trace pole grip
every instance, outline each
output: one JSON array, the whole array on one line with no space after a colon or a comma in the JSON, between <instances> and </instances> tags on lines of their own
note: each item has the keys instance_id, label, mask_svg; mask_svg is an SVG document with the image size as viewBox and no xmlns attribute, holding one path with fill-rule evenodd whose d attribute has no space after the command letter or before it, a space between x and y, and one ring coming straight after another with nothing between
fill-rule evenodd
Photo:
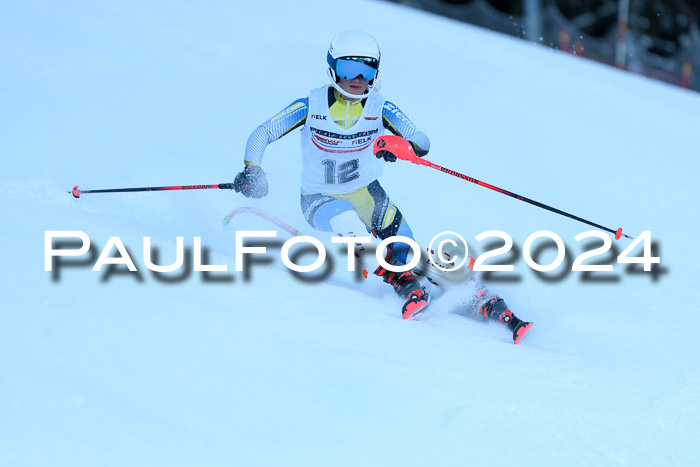
<instances>
[{"instance_id":1,"label":"pole grip","mask_svg":"<svg viewBox=\"0 0 700 467\"><path fill-rule=\"evenodd\" d=\"M430 166L434 168L438 168L434 164L417 156L410 142L401 137L392 135L385 135L376 139L373 145L373 153L376 157L377 153L382 150L391 152L393 154L399 159L411 162L419 165Z\"/></svg>"}]
</instances>

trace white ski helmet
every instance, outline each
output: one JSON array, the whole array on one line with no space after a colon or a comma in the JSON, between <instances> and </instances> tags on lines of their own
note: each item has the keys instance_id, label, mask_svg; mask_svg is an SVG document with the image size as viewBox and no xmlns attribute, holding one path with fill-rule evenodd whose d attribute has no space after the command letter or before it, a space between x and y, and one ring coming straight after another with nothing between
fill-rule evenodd
<instances>
[{"instance_id":1,"label":"white ski helmet","mask_svg":"<svg viewBox=\"0 0 700 467\"><path fill-rule=\"evenodd\" d=\"M370 94L376 85L378 78L380 58L381 54L376 40L370 35L361 31L352 30L339 33L331 42L328 50L327 61L329 66L328 73L333 87L346 96L357 99L364 98ZM362 74L364 80L370 82L367 90L361 95L351 94L341 88L338 83L340 78L351 80Z\"/></svg>"}]
</instances>

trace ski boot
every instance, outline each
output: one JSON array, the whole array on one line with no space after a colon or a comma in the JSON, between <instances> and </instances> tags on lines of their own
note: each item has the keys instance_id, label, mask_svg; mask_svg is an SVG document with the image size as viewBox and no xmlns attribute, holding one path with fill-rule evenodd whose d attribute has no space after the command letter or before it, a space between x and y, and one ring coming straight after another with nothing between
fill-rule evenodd
<instances>
[{"instance_id":1,"label":"ski boot","mask_svg":"<svg viewBox=\"0 0 700 467\"><path fill-rule=\"evenodd\" d=\"M483 303L479 309L479 312L484 315L487 319L496 320L507 327L512 333L513 340L515 344L519 344L524 336L529 332L534 323L524 321L515 316L509 309L504 300L498 297L494 297L489 299Z\"/></svg>"},{"instance_id":2,"label":"ski boot","mask_svg":"<svg viewBox=\"0 0 700 467\"><path fill-rule=\"evenodd\" d=\"M504 300L497 296L492 294L482 285L479 282L472 278L473 283L477 290L472 303L471 308L475 311L477 315L486 320L494 320L506 326L512 333L513 340L515 344L519 344L532 327L533 323L524 321L520 319L513 314Z\"/></svg>"},{"instance_id":3,"label":"ski boot","mask_svg":"<svg viewBox=\"0 0 700 467\"><path fill-rule=\"evenodd\" d=\"M375 271L374 274L382 278L387 283L391 285L399 296L406 299L402 309L402 315L403 319L410 319L425 309L428 305L430 301L430 295L421 284L411 271L400 272L396 273L387 270L380 265Z\"/></svg>"}]
</instances>

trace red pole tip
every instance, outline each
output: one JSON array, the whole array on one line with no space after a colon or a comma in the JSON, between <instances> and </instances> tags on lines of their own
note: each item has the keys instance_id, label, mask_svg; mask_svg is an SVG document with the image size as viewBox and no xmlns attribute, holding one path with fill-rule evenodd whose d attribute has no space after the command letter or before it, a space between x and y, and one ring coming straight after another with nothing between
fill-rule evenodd
<instances>
[{"instance_id":1,"label":"red pole tip","mask_svg":"<svg viewBox=\"0 0 700 467\"><path fill-rule=\"evenodd\" d=\"M79 186L75 186L72 191L72 193L75 198L79 198L80 197L80 193Z\"/></svg>"},{"instance_id":2,"label":"red pole tip","mask_svg":"<svg viewBox=\"0 0 700 467\"><path fill-rule=\"evenodd\" d=\"M622 234L622 228L619 228L616 232L615 239L618 240L621 238Z\"/></svg>"}]
</instances>

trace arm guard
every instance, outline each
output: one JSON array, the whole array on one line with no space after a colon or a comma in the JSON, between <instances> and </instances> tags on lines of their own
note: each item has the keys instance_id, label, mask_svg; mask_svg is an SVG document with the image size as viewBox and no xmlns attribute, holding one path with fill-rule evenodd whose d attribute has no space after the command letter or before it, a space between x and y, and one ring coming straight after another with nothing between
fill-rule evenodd
<instances>
[{"instance_id":1,"label":"arm guard","mask_svg":"<svg viewBox=\"0 0 700 467\"><path fill-rule=\"evenodd\" d=\"M418 129L396 105L389 101L385 101L383 108L383 121L384 127L394 134L402 137L410 142L414 150L419 157L427 155L430 148L430 142L426 134Z\"/></svg>"},{"instance_id":2,"label":"arm guard","mask_svg":"<svg viewBox=\"0 0 700 467\"><path fill-rule=\"evenodd\" d=\"M247 141L245 153L245 165L261 165L262 158L265 150L268 145L295 129L304 125L308 114L308 98L305 98L296 100L280 112L259 126L252 132Z\"/></svg>"}]
</instances>

